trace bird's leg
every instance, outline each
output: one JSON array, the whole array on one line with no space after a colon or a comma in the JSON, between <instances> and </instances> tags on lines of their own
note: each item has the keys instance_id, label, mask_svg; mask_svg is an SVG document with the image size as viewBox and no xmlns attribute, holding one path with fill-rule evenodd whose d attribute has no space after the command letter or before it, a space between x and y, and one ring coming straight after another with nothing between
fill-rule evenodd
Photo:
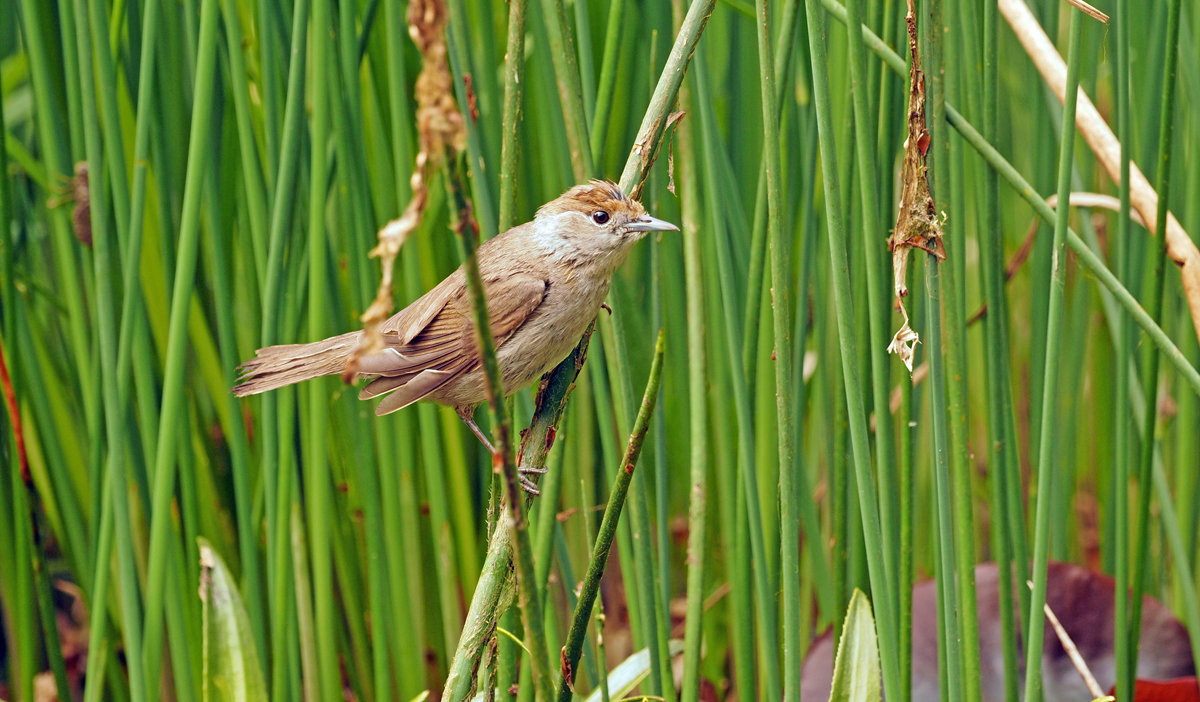
<instances>
[{"instance_id":1,"label":"bird's leg","mask_svg":"<svg viewBox=\"0 0 1200 702\"><path fill-rule=\"evenodd\" d=\"M462 420L493 456L497 456L497 451L473 419L474 410L473 406L456 407L456 412ZM531 495L538 496L540 492L532 481L525 474L543 475L549 471L545 468L530 468L518 466L518 475L522 488Z\"/></svg>"},{"instance_id":2,"label":"bird's leg","mask_svg":"<svg viewBox=\"0 0 1200 702\"><path fill-rule=\"evenodd\" d=\"M468 405L455 408L457 413L460 418L483 444L494 457L497 452L493 445L478 426L473 418L475 407Z\"/></svg>"}]
</instances>

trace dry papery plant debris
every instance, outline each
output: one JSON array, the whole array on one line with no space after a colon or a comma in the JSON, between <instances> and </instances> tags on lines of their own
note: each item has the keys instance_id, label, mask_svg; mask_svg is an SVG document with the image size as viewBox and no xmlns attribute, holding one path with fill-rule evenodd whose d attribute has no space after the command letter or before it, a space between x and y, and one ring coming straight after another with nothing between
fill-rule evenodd
<instances>
[{"instance_id":1,"label":"dry papery plant debris","mask_svg":"<svg viewBox=\"0 0 1200 702\"><path fill-rule=\"evenodd\" d=\"M913 368L913 350L920 337L910 326L903 299L908 293L905 281L909 253L914 248L921 249L941 260L946 258L942 237L942 228L928 182L926 161L931 139L926 127L925 112L925 84L920 62L914 0L909 0L906 18L911 56L910 81L907 118L908 135L904 145L905 151L901 174L902 184L896 227L888 243L893 259L894 290L897 306L904 319L903 325L896 333L887 350L898 355L911 374Z\"/></svg>"},{"instance_id":2,"label":"dry papery plant debris","mask_svg":"<svg viewBox=\"0 0 1200 702\"><path fill-rule=\"evenodd\" d=\"M404 242L420 223L428 200L428 180L443 163L451 162L465 147L467 137L466 124L453 96L453 78L449 67L445 30L448 15L444 0L411 0L407 14L409 34L422 56L422 69L414 86L417 105L416 120L420 148L411 179L412 198L399 218L391 221L378 232L379 243L369 254L381 259L382 276L376 297L361 317L365 333L348 363L343 377L348 381L353 378L359 357L381 350L384 344L379 329L393 310L392 286L394 262Z\"/></svg>"}]
</instances>

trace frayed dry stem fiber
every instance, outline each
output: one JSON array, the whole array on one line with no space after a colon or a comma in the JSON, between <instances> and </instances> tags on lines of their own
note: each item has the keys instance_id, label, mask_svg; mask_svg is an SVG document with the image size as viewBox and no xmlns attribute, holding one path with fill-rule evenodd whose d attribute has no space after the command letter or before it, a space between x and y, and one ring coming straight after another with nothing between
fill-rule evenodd
<instances>
[{"instance_id":1,"label":"frayed dry stem fiber","mask_svg":"<svg viewBox=\"0 0 1200 702\"><path fill-rule=\"evenodd\" d=\"M999 8L1041 74L1060 102L1064 99L1067 69L1062 58L1023 0L998 0ZM1195 330L1200 338L1200 251L1173 214L1168 213L1166 238L1167 254L1181 269L1182 283ZM1081 87L1078 92L1077 127L1114 184L1120 184L1120 143ZM1158 194L1134 162L1130 164L1130 193L1132 205L1141 216L1151 234L1156 233L1156 216Z\"/></svg>"},{"instance_id":2,"label":"frayed dry stem fiber","mask_svg":"<svg viewBox=\"0 0 1200 702\"><path fill-rule=\"evenodd\" d=\"M909 252L914 248L919 248L943 261L946 257L942 239L942 231L927 179L926 157L930 144L930 136L926 128L925 109L925 80L920 65L912 0L910 0L907 19L910 48L913 59L910 69L910 86L907 115L907 134L901 178L902 186L895 230L888 242L893 258L894 291L897 305L904 319L904 325L896 333L887 351L898 355L911 374L913 370L913 350L920 337L910 326L903 299L909 293L905 282Z\"/></svg>"},{"instance_id":3,"label":"frayed dry stem fiber","mask_svg":"<svg viewBox=\"0 0 1200 702\"><path fill-rule=\"evenodd\" d=\"M445 28L448 18L446 6L442 0L411 0L408 9L409 34L422 56L422 69L415 83L415 94L417 105L416 120L420 147L411 179L412 198L400 217L388 223L378 234L379 243L369 254L381 258L382 276L377 296L362 316L365 335L347 365L344 378L352 378L359 358L364 354L378 351L383 348L379 327L391 314L393 307L392 285L394 261L405 240L420 224L428 198L428 178L444 160L451 159L465 147L467 135L465 122L453 97L453 80L448 61Z\"/></svg>"}]
</instances>

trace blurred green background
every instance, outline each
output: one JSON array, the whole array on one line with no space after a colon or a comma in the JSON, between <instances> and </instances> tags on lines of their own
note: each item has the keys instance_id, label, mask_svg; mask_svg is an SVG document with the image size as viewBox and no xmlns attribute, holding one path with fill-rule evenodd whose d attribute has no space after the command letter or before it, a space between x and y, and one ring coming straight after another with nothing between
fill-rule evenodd
<instances>
[{"instance_id":1,"label":"blurred green background","mask_svg":"<svg viewBox=\"0 0 1200 702\"><path fill-rule=\"evenodd\" d=\"M896 220L908 79L848 35L837 1L768 1L764 36L747 1L719 0L712 10L675 106L687 114L667 135L641 197L649 212L684 229L640 243L617 275L547 463L558 479L531 506L554 672L593 542L662 327L666 341L662 391L603 586L603 649L592 629L576 689L581 696L638 649L653 651L642 694L697 699L772 699L797 689L800 655L827 626L838 627L856 586L874 602L886 687L907 677L910 582L954 568L962 586L944 599L971 641L965 571L975 562L1048 556L1126 578L1133 572L1199 636L1195 581L1200 525L1200 401L1176 362L1149 363L1157 350L1072 253L1064 261L1065 298L1053 299L1054 229L961 136L963 122L981 132L1043 198L1056 192L1062 109L1003 20L985 0L925 0L920 18L930 84L930 181L945 231L938 333L931 333L924 252L912 253L906 307L921 338L916 364L943 357L945 367L917 384L883 347L899 327L886 242ZM265 344L305 342L355 329L378 284L374 235L406 206L417 143L413 86L422 64L396 0L0 0L0 88L4 128L0 180L0 337L22 425L29 479L25 481L10 413L3 413L0 452L11 479L0 480L0 690L6 699L34 699L37 675L90 699L198 699L216 693L200 596L200 537L223 559L246 612L240 654L256 661L271 699L325 699L318 688L365 701L440 694L483 563L498 493L490 456L449 409L422 404L382 418L334 378L241 401L229 394L236 366ZM470 106L467 167L482 238L521 221L583 177L619 179L687 6L679 0L449 0L448 46L458 102ZM1079 20L1078 81L1114 129L1126 98L1128 154L1157 187L1169 176L1171 209L1192 238L1200 233L1200 14L1194 0L1101 0L1113 23ZM1069 219L1195 367L1200 353L1176 267L1157 265L1161 240L1109 210L1076 208ZM429 289L460 264L443 178L435 176L424 220L397 260L397 309ZM521 121L511 133L504 125L506 27L517 4L525 11ZM852 11L903 59L908 55L902 1L857 0ZM500 633L497 697L533 698L524 651ZM1119 194L1082 139L1076 139L1070 189ZM1072 9L1056 0L1027 1L1066 57ZM942 630L968 700L979 652ZM658 657L695 622L679 671ZM1158 390L1149 442L1141 435L1145 384ZM512 399L516 427L527 426L535 406L529 390ZM1167 67L1177 61L1175 108L1162 120ZM1164 124L1174 128L1166 171L1159 165ZM764 179L765 147L777 147L779 169ZM520 153L515 170L501 167L505 139ZM499 626L521 637L515 604ZM1006 630L1030 605L1010 601ZM952 128L934 91L961 114ZM875 480L867 505L855 474Z\"/></svg>"}]
</instances>

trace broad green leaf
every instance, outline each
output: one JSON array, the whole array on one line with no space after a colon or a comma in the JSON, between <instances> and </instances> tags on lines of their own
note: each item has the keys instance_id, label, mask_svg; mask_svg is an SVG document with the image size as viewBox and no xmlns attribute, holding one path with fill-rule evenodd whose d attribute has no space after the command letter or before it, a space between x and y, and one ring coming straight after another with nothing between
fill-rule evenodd
<instances>
[{"instance_id":1,"label":"broad green leaf","mask_svg":"<svg viewBox=\"0 0 1200 702\"><path fill-rule=\"evenodd\" d=\"M835 660L830 702L877 702L882 699L880 663L874 621L869 601L861 591L856 589L849 604Z\"/></svg>"},{"instance_id":2,"label":"broad green leaf","mask_svg":"<svg viewBox=\"0 0 1200 702\"><path fill-rule=\"evenodd\" d=\"M199 539L201 570L200 594L203 610L203 696L204 702L254 702L267 699L265 683L248 617L235 583L222 559L205 539Z\"/></svg>"}]
</instances>

